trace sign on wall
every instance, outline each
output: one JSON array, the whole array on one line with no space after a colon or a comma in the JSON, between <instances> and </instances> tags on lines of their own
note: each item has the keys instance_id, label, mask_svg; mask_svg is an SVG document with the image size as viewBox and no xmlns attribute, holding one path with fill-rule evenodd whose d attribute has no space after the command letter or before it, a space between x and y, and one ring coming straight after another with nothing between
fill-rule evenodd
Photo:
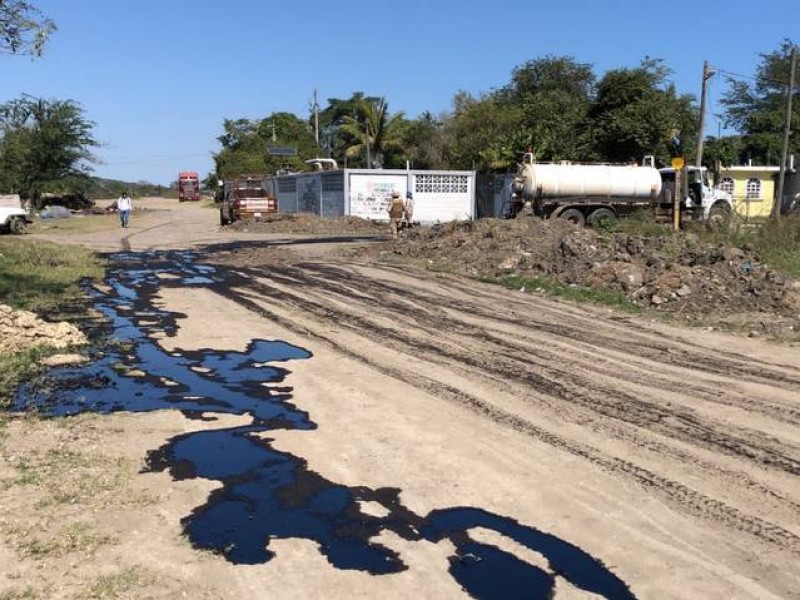
<instances>
[{"instance_id":1,"label":"sign on wall","mask_svg":"<svg viewBox=\"0 0 800 600\"><path fill-rule=\"evenodd\" d=\"M366 219L377 220L388 220L388 208L391 202L392 193L397 192L401 198L405 198L407 187L407 177L403 175L379 175L351 173L349 177L349 193L350 215Z\"/></svg>"}]
</instances>

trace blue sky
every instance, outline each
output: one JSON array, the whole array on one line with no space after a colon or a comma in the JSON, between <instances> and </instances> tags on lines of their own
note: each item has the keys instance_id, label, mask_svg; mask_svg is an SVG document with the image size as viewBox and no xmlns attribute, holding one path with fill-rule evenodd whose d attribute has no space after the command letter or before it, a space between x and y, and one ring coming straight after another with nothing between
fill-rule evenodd
<instances>
[{"instance_id":1,"label":"blue sky","mask_svg":"<svg viewBox=\"0 0 800 600\"><path fill-rule=\"evenodd\" d=\"M347 98L354 90L387 97L391 112L402 111L413 117L426 110L438 113L448 110L455 91L483 92L507 84L513 67L545 55L567 55L594 65L598 77L611 68L636 66L644 56L664 59L680 92L698 95L703 59L730 72L753 75L761 53L774 51L787 36L800 44L800 0L771 0L762 4L737 0L675 0L663 3L604 0L501 2L411 0L404 3L303 1L213 0L32 0L59 27L41 59L0 56L3 102L27 93L39 97L76 100L82 104L104 146L96 152L103 162L95 167L97 176L169 184L180 170L211 171L224 118L262 118L274 111L287 111L306 117L313 89L318 88L321 105L329 97ZM718 76L709 88L712 114L726 84ZM718 124L712 115L707 123L711 134Z\"/></svg>"}]
</instances>

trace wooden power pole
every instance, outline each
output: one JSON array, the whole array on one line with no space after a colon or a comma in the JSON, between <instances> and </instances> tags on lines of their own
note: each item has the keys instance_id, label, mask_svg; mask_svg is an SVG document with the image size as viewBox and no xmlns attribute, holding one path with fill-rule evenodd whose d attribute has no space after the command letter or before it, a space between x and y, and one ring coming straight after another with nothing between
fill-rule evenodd
<instances>
[{"instance_id":1,"label":"wooden power pole","mask_svg":"<svg viewBox=\"0 0 800 600\"><path fill-rule=\"evenodd\" d=\"M708 61L704 61L701 92L700 115L697 138L696 151L696 166L701 167L702 163L704 140L704 131L707 96L707 82L714 73L710 68Z\"/></svg>"},{"instance_id":2,"label":"wooden power pole","mask_svg":"<svg viewBox=\"0 0 800 600\"><path fill-rule=\"evenodd\" d=\"M789 140L791 132L792 112L792 100L794 95L795 79L795 74L797 62L797 46L793 46L791 52L789 82L787 92L786 117L779 175L778 180L778 188L773 208L773 218L780 219L781 212L783 201L783 196Z\"/></svg>"}]
</instances>

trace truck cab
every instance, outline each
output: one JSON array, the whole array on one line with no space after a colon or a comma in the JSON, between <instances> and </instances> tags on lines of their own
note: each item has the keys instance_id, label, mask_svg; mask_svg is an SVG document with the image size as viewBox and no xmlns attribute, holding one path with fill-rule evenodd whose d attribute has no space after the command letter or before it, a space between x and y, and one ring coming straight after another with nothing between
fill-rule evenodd
<instances>
[{"instance_id":1,"label":"truck cab","mask_svg":"<svg viewBox=\"0 0 800 600\"><path fill-rule=\"evenodd\" d=\"M179 201L197 201L201 200L199 174L196 172L183 171L179 173L178 181Z\"/></svg>"},{"instance_id":2,"label":"truck cab","mask_svg":"<svg viewBox=\"0 0 800 600\"><path fill-rule=\"evenodd\" d=\"M20 234L24 233L26 226L32 222L32 221L23 207L20 196L16 194L10 195L0 195L0 231L15 234Z\"/></svg>"},{"instance_id":3,"label":"truck cab","mask_svg":"<svg viewBox=\"0 0 800 600\"><path fill-rule=\"evenodd\" d=\"M708 221L713 223L725 220L733 214L733 199L731 194L713 186L710 182L706 167L686 166L683 171L687 179L681 198L681 207L684 214L689 214L693 219ZM676 174L674 168L663 168L659 170L662 180L661 202L666 205L671 203L675 193Z\"/></svg>"}]
</instances>

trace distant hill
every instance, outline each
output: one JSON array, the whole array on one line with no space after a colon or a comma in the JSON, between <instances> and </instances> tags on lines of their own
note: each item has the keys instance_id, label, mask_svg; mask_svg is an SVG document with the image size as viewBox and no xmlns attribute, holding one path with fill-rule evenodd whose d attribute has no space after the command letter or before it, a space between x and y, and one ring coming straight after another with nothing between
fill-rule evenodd
<instances>
[{"instance_id":1,"label":"distant hill","mask_svg":"<svg viewBox=\"0 0 800 600\"><path fill-rule=\"evenodd\" d=\"M96 177L90 177L91 183L86 193L87 197L94 200L101 199L117 198L124 191L133 197L156 196L177 199L178 195L177 189L173 187L158 185L147 182L138 182L134 183Z\"/></svg>"}]
</instances>

